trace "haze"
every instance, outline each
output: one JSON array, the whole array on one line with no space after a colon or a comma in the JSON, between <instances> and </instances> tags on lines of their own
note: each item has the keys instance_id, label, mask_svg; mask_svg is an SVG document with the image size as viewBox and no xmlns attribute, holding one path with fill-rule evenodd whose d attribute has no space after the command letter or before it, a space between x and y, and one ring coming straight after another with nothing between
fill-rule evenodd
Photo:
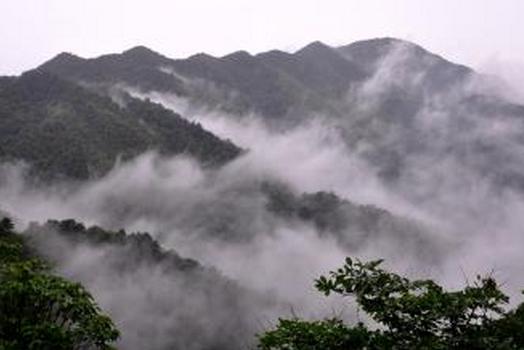
<instances>
[{"instance_id":1,"label":"haze","mask_svg":"<svg viewBox=\"0 0 524 350\"><path fill-rule=\"evenodd\" d=\"M222 55L242 48L253 53L273 49L294 50L314 40L320 40L332 45L341 45L367 38L388 36L406 39L417 43L451 60L493 73L513 77L523 62L524 41L518 39L524 32L521 16L524 11L524 2L517 0L418 1L414 0L376 1L335 0L331 1L306 0L302 1L243 1L239 0L207 1L153 0L146 2L117 0L113 1L19 0L21 1L1 1L0 42L2 53L0 60L0 74L17 74L36 66L60 52L65 51L88 57L125 50L140 43L170 57L183 57L202 51L217 55ZM503 68L508 61L513 69Z\"/></svg>"},{"instance_id":2,"label":"haze","mask_svg":"<svg viewBox=\"0 0 524 350\"><path fill-rule=\"evenodd\" d=\"M1 3L0 68L0 80L0 218L10 217L33 251L50 262L56 274L85 285L123 333L116 346L125 349L241 350L255 346L257 335L273 327L281 316L320 319L335 314L349 324L361 318L349 299L325 298L314 289L314 279L340 266L346 256L363 260L384 259L386 267L410 278L429 278L452 290L463 288L477 274L497 277L514 305L522 301L524 178L524 46L521 16L524 4L517 1L309 1L294 2L190 1L22 1Z\"/></svg>"}]
</instances>

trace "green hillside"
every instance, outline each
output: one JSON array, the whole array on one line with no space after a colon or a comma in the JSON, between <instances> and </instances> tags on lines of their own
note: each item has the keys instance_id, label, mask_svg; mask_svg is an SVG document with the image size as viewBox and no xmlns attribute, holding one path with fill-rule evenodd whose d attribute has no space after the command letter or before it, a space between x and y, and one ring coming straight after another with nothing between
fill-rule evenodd
<instances>
[{"instance_id":1,"label":"green hillside","mask_svg":"<svg viewBox=\"0 0 524 350\"><path fill-rule=\"evenodd\" d=\"M165 155L185 154L193 156L207 165L218 165L234 158L240 153L240 149L228 141L223 141L205 130L199 125L185 120L180 116L154 103L128 98L124 106L120 106L109 98L99 95L40 70L34 70L26 73L19 77L6 77L0 79L0 155L3 160L22 160L33 166L35 172L45 178L63 177L77 179L85 179L99 176L110 170L118 159L126 160L149 150L156 150Z\"/></svg>"}]
</instances>

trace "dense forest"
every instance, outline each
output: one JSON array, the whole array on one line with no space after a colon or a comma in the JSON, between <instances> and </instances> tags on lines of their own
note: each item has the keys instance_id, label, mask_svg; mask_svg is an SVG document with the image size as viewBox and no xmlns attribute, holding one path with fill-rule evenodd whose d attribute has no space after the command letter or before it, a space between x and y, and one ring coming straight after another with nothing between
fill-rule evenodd
<instances>
[{"instance_id":1,"label":"dense forest","mask_svg":"<svg viewBox=\"0 0 524 350\"><path fill-rule=\"evenodd\" d=\"M56 266L64 266L75 261L82 263L83 268L98 271L96 275L80 271L62 272L73 279L83 281L98 288L112 288L110 294L104 296L102 304L117 324L127 331L126 337L117 344L123 348L134 347L168 349L181 349L195 347L203 349L242 349L256 327L252 321L258 309L274 305L274 301L255 291L242 287L213 268L204 266L195 260L182 257L173 250L166 250L147 233L127 233L123 230L109 231L96 226L86 227L81 223L70 219L61 221L51 220L44 224L33 223L23 234L35 251ZM93 260L82 260L81 256L93 253L99 256ZM157 328L158 319L164 323ZM148 312L148 316L140 315L144 311ZM207 321L202 325L203 316ZM115 300L112 292L118 296Z\"/></svg>"},{"instance_id":2,"label":"dense forest","mask_svg":"<svg viewBox=\"0 0 524 350\"><path fill-rule=\"evenodd\" d=\"M364 41L341 47L332 47L320 42L314 42L293 53L274 50L254 55L241 50L222 57L215 57L205 54L198 54L185 59L172 60L144 47L136 47L119 54L106 55L92 59L85 59L64 53L41 65L40 69L56 74L72 81L105 84L123 83L144 91L162 91L190 97L202 103L214 103L217 107L238 113L251 110L276 120L288 117L294 120L315 111L330 112L342 117L345 113L339 101L350 88L367 80L374 74L382 58L398 45L406 45L406 49L413 53L413 57L409 63L412 71L408 74L416 75L418 70L428 70L428 75L424 82L424 89L435 90L449 88L468 77L473 72L464 66L455 65L433 54L414 44L391 38ZM399 105L398 109L407 104L412 104L409 98L405 99L399 95L390 95L390 103ZM221 94L218 102L216 97L220 90L231 91L235 94Z\"/></svg>"},{"instance_id":3,"label":"dense forest","mask_svg":"<svg viewBox=\"0 0 524 350\"><path fill-rule=\"evenodd\" d=\"M40 70L33 70L18 77L0 78L0 155L3 161L24 161L31 165L35 173L46 179L66 178L80 180L99 177L112 169L119 160L126 161L144 152L154 150L166 155L185 154L196 158L209 165L218 165L233 159L240 153L240 149L228 141L221 140L195 123L191 123L175 113L151 102L136 100L126 95L123 107L109 98L95 93Z\"/></svg>"},{"instance_id":4,"label":"dense forest","mask_svg":"<svg viewBox=\"0 0 524 350\"><path fill-rule=\"evenodd\" d=\"M512 310L507 310L508 297L501 291L500 286L491 276L484 277L478 276L474 282L461 290L447 291L440 285L431 280L411 280L380 268L381 260L365 262L346 258L345 265L326 276L320 276L316 281L315 287L327 296L331 293L335 293L354 298L359 308L377 323L378 327L371 327L361 322L355 325L348 325L336 318L310 322L297 319L281 319L277 327L260 336L259 348L266 350L377 349L522 349L524 345L524 338L521 331L524 324L524 303Z\"/></svg>"},{"instance_id":5,"label":"dense forest","mask_svg":"<svg viewBox=\"0 0 524 350\"><path fill-rule=\"evenodd\" d=\"M381 38L356 42L345 46L332 47L320 42L314 42L293 53L274 50L254 55L241 51L220 57L198 54L185 59L170 59L144 47L137 47L121 53L86 59L63 53L41 65L39 69L79 84L110 87L126 91L139 91L142 97L158 93L187 100L190 106L220 111L244 119L255 115L266 125L285 130L306 124L318 118L338 129L350 152L356 151L372 165L383 181L404 191L421 161L435 162L450 161L465 165L480 176L488 178L498 187L502 186L520 190L524 189L524 179L513 163L522 163L519 154L514 153L499 139L485 136L491 126L499 123L522 130L524 107L505 98L502 94L494 93L488 78L462 65L451 62L413 43L393 38ZM521 133L504 133L518 147L523 147Z\"/></svg>"},{"instance_id":6,"label":"dense forest","mask_svg":"<svg viewBox=\"0 0 524 350\"><path fill-rule=\"evenodd\" d=\"M23 349L77 349L86 348L109 349L120 334L110 319L99 309L90 293L81 285L51 273L48 262L39 257L27 242L27 238L15 232L12 221L4 216L0 222L0 348L8 350Z\"/></svg>"}]
</instances>

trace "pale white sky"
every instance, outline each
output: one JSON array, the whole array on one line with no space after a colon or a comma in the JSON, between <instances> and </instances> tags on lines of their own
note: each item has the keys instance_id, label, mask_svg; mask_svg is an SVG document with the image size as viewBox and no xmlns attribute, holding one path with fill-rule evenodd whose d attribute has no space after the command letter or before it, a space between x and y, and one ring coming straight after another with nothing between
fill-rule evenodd
<instances>
[{"instance_id":1,"label":"pale white sky","mask_svg":"<svg viewBox=\"0 0 524 350\"><path fill-rule=\"evenodd\" d=\"M411 40L451 60L477 68L507 62L519 64L524 62L524 0L299 0L295 1L275 0L146 0L0 0L0 74L16 74L36 66L60 52L67 51L86 57L121 51L136 45L145 45L170 57L183 57L203 51L216 55L222 55L242 48L254 53L270 49L294 50L314 40L320 40L332 45L340 45L367 38L389 36Z\"/></svg>"}]
</instances>

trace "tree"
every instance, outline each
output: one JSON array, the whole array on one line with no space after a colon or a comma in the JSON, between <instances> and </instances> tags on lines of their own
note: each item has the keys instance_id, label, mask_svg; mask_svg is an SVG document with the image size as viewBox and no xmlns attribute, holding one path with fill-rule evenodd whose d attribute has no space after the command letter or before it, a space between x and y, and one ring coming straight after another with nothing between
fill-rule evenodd
<instances>
[{"instance_id":1,"label":"tree","mask_svg":"<svg viewBox=\"0 0 524 350\"><path fill-rule=\"evenodd\" d=\"M382 260L362 262L347 258L344 267L316 280L316 288L326 295L333 293L354 297L357 303L379 326L374 328L368 327L361 323L354 326L347 325L336 319L310 322L297 319L287 320L280 320L276 328L259 336L259 348L265 350L284 349L288 350L377 349L524 349L524 337L521 332L524 327L524 303L513 311L506 312L504 307L508 302L509 298L501 292L495 280L490 277L483 278L478 275L474 284L458 291L446 291L432 280L410 280L380 268Z\"/></svg>"},{"instance_id":2,"label":"tree","mask_svg":"<svg viewBox=\"0 0 524 350\"><path fill-rule=\"evenodd\" d=\"M33 256L20 236L12 231L12 223L5 219L0 222L0 349L51 349L55 350L96 348L101 349L111 349L110 344L118 338L119 333L108 316L104 315L88 292L82 285L51 274L49 269L43 261Z\"/></svg>"},{"instance_id":3,"label":"tree","mask_svg":"<svg viewBox=\"0 0 524 350\"><path fill-rule=\"evenodd\" d=\"M4 233L8 233L12 231L14 229L14 225L11 219L7 217L5 217L1 220L0 221L0 234Z\"/></svg>"}]
</instances>

